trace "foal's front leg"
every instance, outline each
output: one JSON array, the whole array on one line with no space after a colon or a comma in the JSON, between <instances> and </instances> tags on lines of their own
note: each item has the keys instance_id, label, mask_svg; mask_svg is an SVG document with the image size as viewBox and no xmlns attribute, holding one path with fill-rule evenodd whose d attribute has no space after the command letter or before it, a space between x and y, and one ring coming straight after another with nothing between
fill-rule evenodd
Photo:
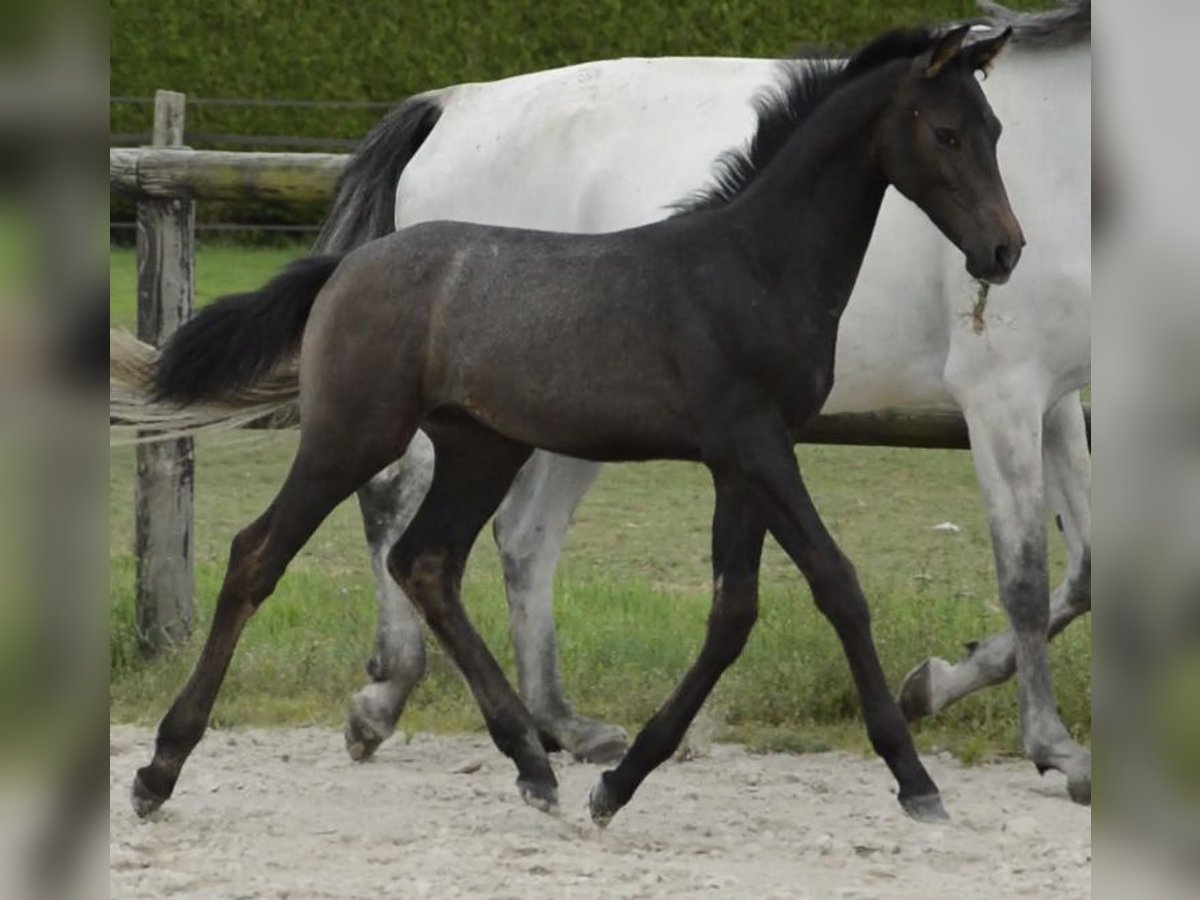
<instances>
[{"instance_id":1,"label":"foal's front leg","mask_svg":"<svg viewBox=\"0 0 1200 900\"><path fill-rule=\"evenodd\" d=\"M888 687L871 633L870 612L853 567L824 526L802 480L788 432L781 421L765 417L761 423L736 431L734 453L763 510L768 529L807 578L816 605L837 631L857 688L870 741L899 782L899 801L906 812L915 819L929 821L946 820L938 789L917 756L906 721Z\"/></svg>"},{"instance_id":2,"label":"foal's front leg","mask_svg":"<svg viewBox=\"0 0 1200 900\"><path fill-rule=\"evenodd\" d=\"M644 726L618 766L604 773L590 795L590 813L596 824L605 825L627 803L646 776L674 753L692 720L725 669L735 661L744 647L757 616L758 574L765 529L741 480L735 474L714 472L716 503L713 525L713 550L714 592L705 641L699 657L661 708Z\"/></svg>"}]
</instances>

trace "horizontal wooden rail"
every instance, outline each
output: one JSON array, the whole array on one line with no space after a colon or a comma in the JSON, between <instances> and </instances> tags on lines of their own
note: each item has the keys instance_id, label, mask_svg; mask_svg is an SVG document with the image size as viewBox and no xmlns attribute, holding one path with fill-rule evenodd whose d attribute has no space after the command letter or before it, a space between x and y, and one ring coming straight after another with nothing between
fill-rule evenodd
<instances>
[{"instance_id":1,"label":"horizontal wooden rail","mask_svg":"<svg viewBox=\"0 0 1200 900\"><path fill-rule=\"evenodd\" d=\"M802 443L818 444L939 449L970 449L966 422L958 411L913 411L887 410L877 412L822 415L817 418L802 437ZM1085 421L1090 447L1091 437L1091 404L1084 404Z\"/></svg>"},{"instance_id":2,"label":"horizontal wooden rail","mask_svg":"<svg viewBox=\"0 0 1200 900\"><path fill-rule=\"evenodd\" d=\"M819 416L802 436L801 442L808 444L936 449L970 449L967 427L962 415L955 411L919 411L886 410L869 413L844 413ZM272 430L289 428L298 424L297 408L292 405L269 417L245 427ZM1091 440L1091 408L1085 403L1084 409L1089 445Z\"/></svg>"},{"instance_id":3,"label":"horizontal wooden rail","mask_svg":"<svg viewBox=\"0 0 1200 900\"><path fill-rule=\"evenodd\" d=\"M326 202L332 198L337 179L350 156L344 154L201 151L185 149L129 148L110 148L110 189L141 197L210 200L244 200L287 203Z\"/></svg>"}]
</instances>

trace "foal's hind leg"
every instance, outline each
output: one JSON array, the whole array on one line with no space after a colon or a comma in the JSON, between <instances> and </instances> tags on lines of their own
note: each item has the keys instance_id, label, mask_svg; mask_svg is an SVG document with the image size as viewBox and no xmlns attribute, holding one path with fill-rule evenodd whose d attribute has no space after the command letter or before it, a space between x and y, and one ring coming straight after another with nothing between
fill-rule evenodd
<instances>
[{"instance_id":1,"label":"foal's hind leg","mask_svg":"<svg viewBox=\"0 0 1200 900\"><path fill-rule=\"evenodd\" d=\"M485 522L493 514L530 451L478 425L460 423L436 437L434 480L419 512L389 556L389 569L423 615L427 624L458 666L475 698L496 746L513 760L518 770L518 786L526 802L546 812L557 807L557 783L532 717L506 679L498 663L471 624L462 605L460 589L463 570L471 548Z\"/></svg>"},{"instance_id":2,"label":"foal's hind leg","mask_svg":"<svg viewBox=\"0 0 1200 900\"><path fill-rule=\"evenodd\" d=\"M426 662L424 635L417 610L387 569L388 554L407 528L419 508L432 480L434 461L432 445L427 436L418 431L402 458L378 473L357 491L373 570L378 623L376 651L366 666L371 682L356 692L350 701L344 733L347 750L354 760L366 760L393 732L412 690L424 675Z\"/></svg>"},{"instance_id":3,"label":"foal's hind leg","mask_svg":"<svg viewBox=\"0 0 1200 900\"><path fill-rule=\"evenodd\" d=\"M699 656L670 697L641 730L616 769L605 772L590 793L590 815L597 824L604 825L628 802L644 778L674 752L699 709L722 674L739 657L757 617L758 575L765 529L743 482L735 475L714 473L716 500L713 524L714 595L704 643Z\"/></svg>"},{"instance_id":4,"label":"foal's hind leg","mask_svg":"<svg viewBox=\"0 0 1200 900\"><path fill-rule=\"evenodd\" d=\"M212 709L241 632L263 601L270 595L286 567L328 514L381 465L391 454L355 454L327 444L319 438L311 440L306 429L298 454L283 486L267 512L235 537L207 640L192 675L159 725L155 754L150 764L138 770L131 794L135 810L141 817L151 813L170 797L184 763L206 730Z\"/></svg>"}]
</instances>

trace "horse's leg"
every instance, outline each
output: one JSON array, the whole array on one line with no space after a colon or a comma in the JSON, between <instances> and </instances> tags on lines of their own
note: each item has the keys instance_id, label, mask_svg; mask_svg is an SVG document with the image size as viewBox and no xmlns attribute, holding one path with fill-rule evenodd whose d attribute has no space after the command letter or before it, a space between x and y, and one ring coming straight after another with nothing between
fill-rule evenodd
<instances>
[{"instance_id":1,"label":"horse's leg","mask_svg":"<svg viewBox=\"0 0 1200 900\"><path fill-rule=\"evenodd\" d=\"M357 692L351 700L344 733L347 750L353 759L368 759L393 732L410 693L425 673L425 638L416 609L387 570L387 555L413 518L428 489L433 473L433 451L431 441L419 431L401 459L384 469L357 491L374 575L378 620L377 650L366 666L372 681Z\"/></svg>"},{"instance_id":2,"label":"horse's leg","mask_svg":"<svg viewBox=\"0 0 1200 900\"><path fill-rule=\"evenodd\" d=\"M1050 599L1042 458L1043 409L1022 385L1007 385L997 378L979 396L969 395L962 404L970 435L972 456L987 508L1001 598L1014 633L1022 741L1026 754L1042 772L1054 768L1067 775L1069 795L1077 802L1088 803L1091 795L1090 754L1071 739L1060 719L1055 702L1047 650L1050 621Z\"/></svg>"},{"instance_id":3,"label":"horse's leg","mask_svg":"<svg viewBox=\"0 0 1200 900\"><path fill-rule=\"evenodd\" d=\"M138 770L131 796L135 810L141 817L151 813L170 797L184 763L205 732L213 706L243 627L274 588L287 565L329 513L390 457L393 453L351 452L324 439L314 417L313 424L302 433L300 449L281 490L267 511L235 537L207 640L191 676L159 726L154 757L150 764Z\"/></svg>"},{"instance_id":4,"label":"horse's leg","mask_svg":"<svg viewBox=\"0 0 1200 900\"><path fill-rule=\"evenodd\" d=\"M494 518L494 536L501 553L509 610L510 635L515 648L520 692L537 725L548 749L562 748L581 761L606 762L619 758L629 740L623 728L579 716L565 698L559 666L553 603L554 575L570 520L580 500L593 483L600 468L598 464L537 451L521 471Z\"/></svg>"},{"instance_id":5,"label":"horse's leg","mask_svg":"<svg viewBox=\"0 0 1200 900\"><path fill-rule=\"evenodd\" d=\"M723 672L737 659L747 640L757 616L758 589L757 580L765 529L746 487L737 474L714 474L716 501L712 532L714 591L705 640L699 656L670 697L641 730L617 767L603 774L590 793L590 813L596 824L605 825L630 799L646 775L674 753L691 722Z\"/></svg>"},{"instance_id":6,"label":"horse's leg","mask_svg":"<svg viewBox=\"0 0 1200 900\"><path fill-rule=\"evenodd\" d=\"M1090 518L1090 460L1084 419L1078 393L1069 394L1049 410L1044 419L1043 462L1047 498L1063 533L1069 556L1066 577L1050 597L1049 638L1054 638L1075 619L1091 609ZM1011 628L970 647L969 655L955 665L936 657L924 661L907 675L899 693L902 709L910 721L936 713L972 693L1007 680L1016 672L1016 634Z\"/></svg>"},{"instance_id":7,"label":"horse's leg","mask_svg":"<svg viewBox=\"0 0 1200 900\"><path fill-rule=\"evenodd\" d=\"M460 592L463 569L477 535L501 501L531 451L480 427L459 426L453 443L437 440L434 480L416 517L389 555L388 568L423 615L428 626L460 670L474 696L496 746L516 763L520 793L527 803L547 812L557 807L557 783L533 719L509 683L499 665L470 622L463 607Z\"/></svg>"},{"instance_id":8,"label":"horse's leg","mask_svg":"<svg viewBox=\"0 0 1200 900\"><path fill-rule=\"evenodd\" d=\"M763 508L768 529L806 577L816 605L837 632L857 688L870 742L898 781L900 804L911 817L926 822L946 819L937 787L918 757L906 722L888 686L871 633L869 609L853 568L823 524L803 482L788 434L782 423L765 418L758 425L737 430L736 457Z\"/></svg>"}]
</instances>

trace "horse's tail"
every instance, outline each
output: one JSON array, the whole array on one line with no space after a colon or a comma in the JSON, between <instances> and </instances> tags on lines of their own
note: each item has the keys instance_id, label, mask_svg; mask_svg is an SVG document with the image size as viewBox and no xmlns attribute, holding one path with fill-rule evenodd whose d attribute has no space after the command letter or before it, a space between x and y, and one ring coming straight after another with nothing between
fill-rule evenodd
<instances>
[{"instance_id":1,"label":"horse's tail","mask_svg":"<svg viewBox=\"0 0 1200 900\"><path fill-rule=\"evenodd\" d=\"M372 128L356 150L339 177L333 205L312 248L314 253L343 253L394 231L396 186L404 169L430 134L442 114L439 92L431 92L410 98L394 108Z\"/></svg>"},{"instance_id":2,"label":"horse's tail","mask_svg":"<svg viewBox=\"0 0 1200 900\"><path fill-rule=\"evenodd\" d=\"M239 426L272 413L293 402L300 393L295 363L301 338L317 295L341 262L341 256L316 256L297 260L258 291L222 297L206 307L172 334L161 352L120 332L110 332L110 417L115 424L140 431L143 438L172 436Z\"/></svg>"}]
</instances>

